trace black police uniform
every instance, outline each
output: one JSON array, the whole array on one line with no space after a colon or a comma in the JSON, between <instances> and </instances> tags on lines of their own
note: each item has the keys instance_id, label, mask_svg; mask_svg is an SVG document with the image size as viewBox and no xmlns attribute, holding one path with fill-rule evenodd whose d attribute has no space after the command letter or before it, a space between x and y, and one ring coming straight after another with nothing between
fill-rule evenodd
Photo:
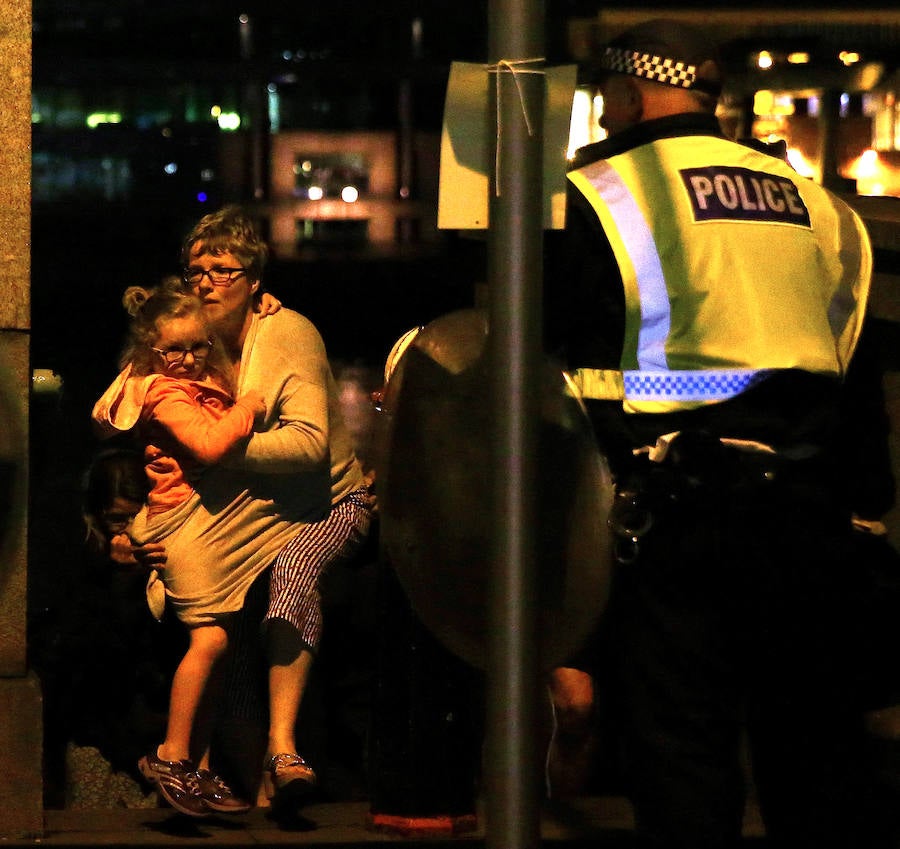
<instances>
[{"instance_id":1,"label":"black police uniform","mask_svg":"<svg viewBox=\"0 0 900 849\"><path fill-rule=\"evenodd\" d=\"M872 788L867 768L857 665L864 623L846 605L863 580L851 557L851 511L841 435L842 380L800 369L784 369L730 399L696 408L662 413L624 413L621 400L586 400L598 439L609 459L625 511L612 517L623 532L612 594L586 666L599 678L596 690L614 713L626 790L634 802L639 831L649 845L694 848L732 846L740 839L745 797L744 740L748 740L759 803L772 844L796 847L888 845L885 806ZM566 233L549 235L545 277L546 344L569 368L619 369L625 333L625 299L619 265L595 211L579 191L570 191ZM574 167L662 138L686 135L722 135L713 115L687 114L645 123L581 151ZM662 463L633 452L676 430L681 432ZM719 441L721 437L758 441L777 448L777 453L740 451ZM761 258L759 273L766 274L766 262L782 263L783 256Z\"/></svg>"}]
</instances>

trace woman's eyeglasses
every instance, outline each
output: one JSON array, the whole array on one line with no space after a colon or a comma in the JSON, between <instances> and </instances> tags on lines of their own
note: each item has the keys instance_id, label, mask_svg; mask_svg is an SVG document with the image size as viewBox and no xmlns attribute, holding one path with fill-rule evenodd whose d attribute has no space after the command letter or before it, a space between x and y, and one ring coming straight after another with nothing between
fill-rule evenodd
<instances>
[{"instance_id":1,"label":"woman's eyeglasses","mask_svg":"<svg viewBox=\"0 0 900 849\"><path fill-rule=\"evenodd\" d=\"M224 287L230 286L246 273L246 269L241 267L232 268L217 266L209 269L205 269L197 267L190 267L183 270L183 279L185 283L194 286L200 285L205 275L213 286Z\"/></svg>"}]
</instances>

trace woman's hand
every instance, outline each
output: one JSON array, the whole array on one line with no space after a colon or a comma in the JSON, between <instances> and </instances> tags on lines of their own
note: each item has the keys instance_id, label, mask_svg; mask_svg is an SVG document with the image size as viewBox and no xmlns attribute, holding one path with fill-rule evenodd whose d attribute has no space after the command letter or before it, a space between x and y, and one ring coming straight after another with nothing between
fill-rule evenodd
<instances>
[{"instance_id":1,"label":"woman's hand","mask_svg":"<svg viewBox=\"0 0 900 849\"><path fill-rule=\"evenodd\" d=\"M364 483L367 491L366 504L367 508L373 513L378 512L378 500L375 492L376 478L376 473L373 468L364 474Z\"/></svg>"}]
</instances>

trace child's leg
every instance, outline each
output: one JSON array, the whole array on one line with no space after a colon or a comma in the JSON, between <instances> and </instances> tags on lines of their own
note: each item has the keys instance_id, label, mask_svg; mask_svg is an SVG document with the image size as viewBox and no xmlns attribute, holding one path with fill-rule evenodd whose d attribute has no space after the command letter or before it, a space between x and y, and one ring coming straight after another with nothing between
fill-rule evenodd
<instances>
[{"instance_id":1,"label":"child's leg","mask_svg":"<svg viewBox=\"0 0 900 849\"><path fill-rule=\"evenodd\" d=\"M189 646L174 675L170 695L170 702L166 738L159 748L158 756L165 761L178 761L191 758L192 734L201 712L201 706L207 686L213 675L214 668L228 648L227 631L221 625L205 625L191 628Z\"/></svg>"},{"instance_id":2,"label":"child's leg","mask_svg":"<svg viewBox=\"0 0 900 849\"><path fill-rule=\"evenodd\" d=\"M183 814L200 817L207 816L212 811L227 813L243 813L252 806L237 797L221 778L209 770L209 744L213 722L216 685L220 682L219 663L228 648L228 634L222 625L206 625L191 628L189 647L175 673L172 684L166 738L156 752L141 758L138 765L144 777L155 785L162 798Z\"/></svg>"}]
</instances>

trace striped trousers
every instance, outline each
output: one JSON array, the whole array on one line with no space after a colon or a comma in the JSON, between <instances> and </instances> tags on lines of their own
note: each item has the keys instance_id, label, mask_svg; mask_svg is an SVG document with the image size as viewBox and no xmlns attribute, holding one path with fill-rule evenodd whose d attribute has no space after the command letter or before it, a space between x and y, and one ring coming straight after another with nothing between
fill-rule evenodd
<instances>
[{"instance_id":1,"label":"striped trousers","mask_svg":"<svg viewBox=\"0 0 900 849\"><path fill-rule=\"evenodd\" d=\"M278 618L291 623L297 630L306 646L313 652L318 648L322 632L320 578L333 566L350 560L362 547L369 533L372 516L372 498L366 488L360 488L335 504L325 519L306 525L279 553L271 568L262 574L247 594L244 608L235 618L230 637L232 650L226 674L225 697L225 716L264 723L267 716L267 666L259 635L269 621Z\"/></svg>"},{"instance_id":2,"label":"striped trousers","mask_svg":"<svg viewBox=\"0 0 900 849\"><path fill-rule=\"evenodd\" d=\"M319 578L333 565L348 561L360 549L368 534L371 520L370 497L365 489L359 489L348 495L333 507L325 519L305 526L294 538L281 549L273 564L270 575L269 604L263 624L275 618L286 620L297 629L306 646L312 651L316 650L321 639L322 617Z\"/></svg>"}]
</instances>

